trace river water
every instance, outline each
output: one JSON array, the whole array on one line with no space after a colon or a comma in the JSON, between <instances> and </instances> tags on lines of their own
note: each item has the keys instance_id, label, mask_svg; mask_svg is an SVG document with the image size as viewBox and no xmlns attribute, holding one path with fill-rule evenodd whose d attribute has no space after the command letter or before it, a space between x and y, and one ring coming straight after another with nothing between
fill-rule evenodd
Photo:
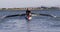
<instances>
[{"instance_id":1,"label":"river water","mask_svg":"<svg viewBox=\"0 0 60 32\"><path fill-rule=\"evenodd\" d=\"M2 19L3 16L8 15L21 14L25 13L25 10L20 11L18 10L0 10L0 32L60 32L60 18L54 18L46 16L35 16L31 17L34 18L28 23L24 16L19 16L13 17ZM44 14L49 14L54 15L58 17L60 16L60 10L33 10L32 13L36 13L41 14L39 13Z\"/></svg>"}]
</instances>

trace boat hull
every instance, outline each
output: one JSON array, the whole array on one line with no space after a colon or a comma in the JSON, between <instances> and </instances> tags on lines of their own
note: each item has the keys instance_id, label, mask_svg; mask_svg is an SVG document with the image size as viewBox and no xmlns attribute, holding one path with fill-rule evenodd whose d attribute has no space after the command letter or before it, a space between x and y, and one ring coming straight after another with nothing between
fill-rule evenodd
<instances>
[{"instance_id":1,"label":"boat hull","mask_svg":"<svg viewBox=\"0 0 60 32\"><path fill-rule=\"evenodd\" d=\"M26 16L26 18L29 22L32 18L32 17Z\"/></svg>"}]
</instances>

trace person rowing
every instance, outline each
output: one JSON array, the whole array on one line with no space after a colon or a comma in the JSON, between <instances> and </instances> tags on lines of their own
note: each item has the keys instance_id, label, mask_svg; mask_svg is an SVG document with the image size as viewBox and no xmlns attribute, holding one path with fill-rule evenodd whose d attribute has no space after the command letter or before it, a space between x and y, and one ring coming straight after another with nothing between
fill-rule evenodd
<instances>
[{"instance_id":1,"label":"person rowing","mask_svg":"<svg viewBox=\"0 0 60 32\"><path fill-rule=\"evenodd\" d=\"M32 16L47 16L51 17L56 18L56 16L47 14L43 14L31 13L31 10L27 8L26 13L22 14L10 15L1 17L5 19L6 18L18 16L27 16L25 18L30 21L32 18Z\"/></svg>"},{"instance_id":2,"label":"person rowing","mask_svg":"<svg viewBox=\"0 0 60 32\"><path fill-rule=\"evenodd\" d=\"M30 20L32 19L32 15L30 9L27 8L26 13L26 17L29 21Z\"/></svg>"}]
</instances>

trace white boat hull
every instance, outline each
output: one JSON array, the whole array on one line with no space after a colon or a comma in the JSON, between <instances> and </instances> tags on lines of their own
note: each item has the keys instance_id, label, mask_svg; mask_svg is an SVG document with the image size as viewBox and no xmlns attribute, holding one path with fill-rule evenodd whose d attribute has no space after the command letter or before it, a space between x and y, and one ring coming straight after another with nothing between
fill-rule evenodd
<instances>
[{"instance_id":1,"label":"white boat hull","mask_svg":"<svg viewBox=\"0 0 60 32\"><path fill-rule=\"evenodd\" d=\"M32 18L33 17L29 17L28 20L31 20Z\"/></svg>"},{"instance_id":2,"label":"white boat hull","mask_svg":"<svg viewBox=\"0 0 60 32\"><path fill-rule=\"evenodd\" d=\"M27 20L31 20L32 18L33 17L26 16Z\"/></svg>"}]
</instances>

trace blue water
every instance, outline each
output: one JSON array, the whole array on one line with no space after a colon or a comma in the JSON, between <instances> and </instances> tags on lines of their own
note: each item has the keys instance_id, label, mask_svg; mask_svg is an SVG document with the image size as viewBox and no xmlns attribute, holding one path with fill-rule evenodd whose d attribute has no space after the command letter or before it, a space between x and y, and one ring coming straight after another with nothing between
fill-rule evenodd
<instances>
[{"instance_id":1,"label":"blue water","mask_svg":"<svg viewBox=\"0 0 60 32\"><path fill-rule=\"evenodd\" d=\"M18 11L14 10L15 11L11 10L6 11L8 10L1 10L0 13L0 32L60 32L60 18L54 18L46 16L34 16L32 20L28 23L24 16L11 17L9 18L1 19L3 16L8 15L21 14L25 13L25 10L21 11L17 10ZM54 15L58 17L60 16L60 10L35 10L31 12L33 13L37 13L40 14L38 13L46 14L50 14Z\"/></svg>"}]
</instances>

